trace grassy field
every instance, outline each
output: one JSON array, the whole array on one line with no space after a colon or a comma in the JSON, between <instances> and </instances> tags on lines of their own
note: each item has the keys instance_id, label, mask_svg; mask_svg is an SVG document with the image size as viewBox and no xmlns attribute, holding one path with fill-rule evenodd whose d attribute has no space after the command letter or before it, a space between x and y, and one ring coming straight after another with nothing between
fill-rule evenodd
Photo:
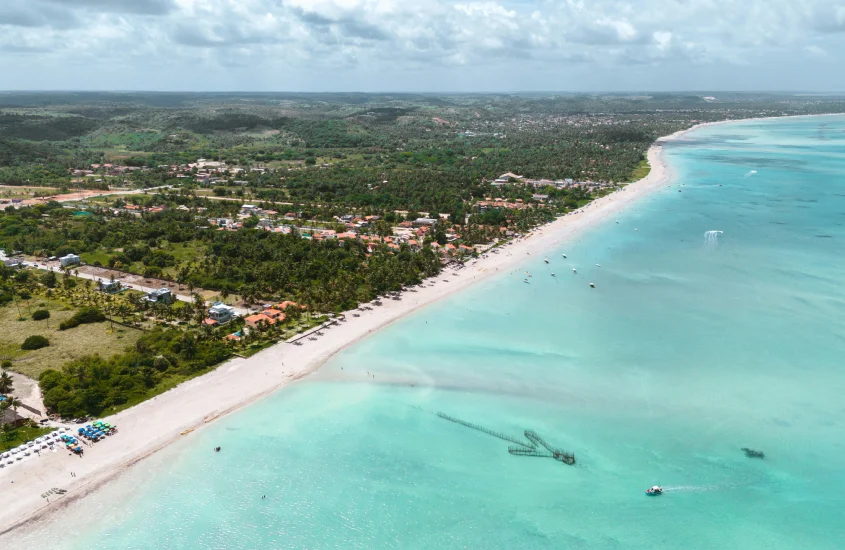
<instances>
[{"instance_id":1,"label":"grassy field","mask_svg":"<svg viewBox=\"0 0 845 550\"><path fill-rule=\"evenodd\" d=\"M9 450L19 445L51 432L55 428L47 428L22 426L0 434L0 450L5 451Z\"/></svg>"},{"instance_id":2,"label":"grassy field","mask_svg":"<svg viewBox=\"0 0 845 550\"><path fill-rule=\"evenodd\" d=\"M637 181L647 176L650 172L651 168L647 160L642 160L637 166L634 170L631 177L631 182Z\"/></svg>"},{"instance_id":3,"label":"grassy field","mask_svg":"<svg viewBox=\"0 0 845 550\"><path fill-rule=\"evenodd\" d=\"M108 161L122 161L132 157L142 157L152 155L152 152L138 151L130 151L124 146L117 147L100 148L98 152L103 153Z\"/></svg>"},{"instance_id":4,"label":"grassy field","mask_svg":"<svg viewBox=\"0 0 845 550\"><path fill-rule=\"evenodd\" d=\"M85 355L98 354L105 357L124 351L126 347L134 345L143 332L115 324L113 332L109 322L82 325L75 328L63 331L58 330L60 322L72 316L76 310L68 308L60 302L35 297L28 302L19 302L21 321L17 308L13 303L0 308L0 360L8 360L12 362L12 369L25 375L37 379L41 372L51 368L57 369L67 362ZM30 335L43 335L51 342L48 347L31 351L21 350L20 345ZM31 320L30 310L47 309L51 315L49 319L38 321Z\"/></svg>"},{"instance_id":5,"label":"grassy field","mask_svg":"<svg viewBox=\"0 0 845 550\"><path fill-rule=\"evenodd\" d=\"M84 252L80 254L80 258L84 263L93 265L97 262L104 266L107 265L111 257L111 255L102 250L100 250L93 252Z\"/></svg>"},{"instance_id":6,"label":"grassy field","mask_svg":"<svg viewBox=\"0 0 845 550\"><path fill-rule=\"evenodd\" d=\"M48 196L56 194L60 191L56 188L44 187L6 186L0 185L0 199L24 199L31 198L36 195L41 196Z\"/></svg>"}]
</instances>

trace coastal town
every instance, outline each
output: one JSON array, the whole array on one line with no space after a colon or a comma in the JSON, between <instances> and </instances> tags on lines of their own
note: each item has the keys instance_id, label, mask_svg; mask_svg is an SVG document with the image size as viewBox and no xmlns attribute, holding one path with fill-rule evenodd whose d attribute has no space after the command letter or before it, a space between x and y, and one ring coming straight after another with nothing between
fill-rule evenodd
<instances>
[{"instance_id":1,"label":"coastal town","mask_svg":"<svg viewBox=\"0 0 845 550\"><path fill-rule=\"evenodd\" d=\"M3 428L0 480L7 480L15 505L0 511L0 524L11 529L175 440L194 437L204 426L314 372L332 355L408 314L494 276L510 276L530 289L532 274L515 270L527 257L542 258L549 279L571 270L573 283L598 294L604 281L584 278L565 257L544 258L547 251L670 184L661 147L703 121L721 121L746 114L711 101L657 116L631 113L628 101L615 100L620 114L573 115L521 114L485 111L478 104L448 109L345 106L346 116L314 115L304 103L301 123L272 118L276 103L233 115L189 107L176 111L135 107L142 126L110 126L44 147L50 140L22 140L15 145L31 149L0 168L0 362L0 405ZM574 454L528 440L510 455L546 456L575 465ZM112 106L95 107L108 114Z\"/></svg>"}]
</instances>

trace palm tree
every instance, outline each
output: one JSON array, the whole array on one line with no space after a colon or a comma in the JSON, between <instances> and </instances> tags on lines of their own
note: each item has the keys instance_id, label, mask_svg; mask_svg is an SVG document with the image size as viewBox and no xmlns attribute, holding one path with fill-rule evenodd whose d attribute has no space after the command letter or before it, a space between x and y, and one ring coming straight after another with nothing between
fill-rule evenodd
<instances>
[{"instance_id":1,"label":"palm tree","mask_svg":"<svg viewBox=\"0 0 845 550\"><path fill-rule=\"evenodd\" d=\"M22 402L18 399L16 397L10 396L5 400L7 407L11 408L16 412L18 408L18 407L22 406Z\"/></svg>"},{"instance_id":2,"label":"palm tree","mask_svg":"<svg viewBox=\"0 0 845 550\"><path fill-rule=\"evenodd\" d=\"M0 374L0 394L10 394L13 390L13 380L10 374L4 369Z\"/></svg>"}]
</instances>

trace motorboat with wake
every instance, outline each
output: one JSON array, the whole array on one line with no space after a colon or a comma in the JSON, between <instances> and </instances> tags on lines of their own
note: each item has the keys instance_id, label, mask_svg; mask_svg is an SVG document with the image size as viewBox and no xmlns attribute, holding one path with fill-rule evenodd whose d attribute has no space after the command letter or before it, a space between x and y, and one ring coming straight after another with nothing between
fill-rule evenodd
<instances>
[{"instance_id":1,"label":"motorboat with wake","mask_svg":"<svg viewBox=\"0 0 845 550\"><path fill-rule=\"evenodd\" d=\"M654 486L646 490L646 495L651 496L655 496L662 495L664 491L661 487L657 486Z\"/></svg>"}]
</instances>

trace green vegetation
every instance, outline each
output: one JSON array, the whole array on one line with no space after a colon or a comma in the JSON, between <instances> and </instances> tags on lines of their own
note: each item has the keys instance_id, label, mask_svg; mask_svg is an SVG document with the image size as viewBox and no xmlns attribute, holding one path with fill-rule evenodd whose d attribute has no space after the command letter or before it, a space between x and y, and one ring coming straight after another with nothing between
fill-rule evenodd
<instances>
[{"instance_id":1,"label":"green vegetation","mask_svg":"<svg viewBox=\"0 0 845 550\"><path fill-rule=\"evenodd\" d=\"M650 173L651 167L647 160L642 160L636 167L632 173L630 181L634 182L644 178Z\"/></svg>"},{"instance_id":2,"label":"green vegetation","mask_svg":"<svg viewBox=\"0 0 845 550\"><path fill-rule=\"evenodd\" d=\"M102 322L106 320L106 316L98 309L93 307L84 307L76 313L73 316L59 324L59 330L65 330L77 327L78 325Z\"/></svg>"},{"instance_id":3,"label":"green vegetation","mask_svg":"<svg viewBox=\"0 0 845 550\"><path fill-rule=\"evenodd\" d=\"M219 340L173 330L157 329L139 338L132 350L106 360L98 355L86 356L66 364L59 370L51 369L43 372L39 378L41 388L44 393L45 406L65 417L88 415L110 414L131 406L169 389L186 380L205 372L231 355L229 348Z\"/></svg>"},{"instance_id":4,"label":"green vegetation","mask_svg":"<svg viewBox=\"0 0 845 550\"><path fill-rule=\"evenodd\" d=\"M33 335L28 337L27 337L21 345L21 350L37 350L49 346L49 342L47 338L39 335Z\"/></svg>"},{"instance_id":5,"label":"green vegetation","mask_svg":"<svg viewBox=\"0 0 845 550\"><path fill-rule=\"evenodd\" d=\"M7 424L3 425L0 431L0 447L2 451L6 451L51 432L54 428L45 428L34 426L30 423L17 427Z\"/></svg>"},{"instance_id":6,"label":"green vegetation","mask_svg":"<svg viewBox=\"0 0 845 550\"><path fill-rule=\"evenodd\" d=\"M29 291L33 294L30 299L5 302L0 308L0 359L7 363L7 368L37 379L41 372L50 368L59 368L69 360L96 353L106 357L122 352L128 346L134 345L142 331L118 325L112 326L108 323L85 324L84 329L59 331L58 324L74 316L75 305L87 302L86 293L93 298L100 298L82 285L72 290L55 289L47 292L47 288L32 287L28 280ZM47 347L31 351L21 350L23 335L39 334L47 338L51 344ZM14 289L23 291L24 284L0 278L0 301ZM39 309L49 309L52 315L49 319L38 321L25 316L32 309L33 313ZM108 306L118 310L118 305L125 303L126 298L116 299Z\"/></svg>"},{"instance_id":7,"label":"green vegetation","mask_svg":"<svg viewBox=\"0 0 845 550\"><path fill-rule=\"evenodd\" d=\"M50 314L49 311L41 309L42 310L37 310L32 314L32 318L34 321L38 321L48 319L50 318Z\"/></svg>"}]
</instances>

